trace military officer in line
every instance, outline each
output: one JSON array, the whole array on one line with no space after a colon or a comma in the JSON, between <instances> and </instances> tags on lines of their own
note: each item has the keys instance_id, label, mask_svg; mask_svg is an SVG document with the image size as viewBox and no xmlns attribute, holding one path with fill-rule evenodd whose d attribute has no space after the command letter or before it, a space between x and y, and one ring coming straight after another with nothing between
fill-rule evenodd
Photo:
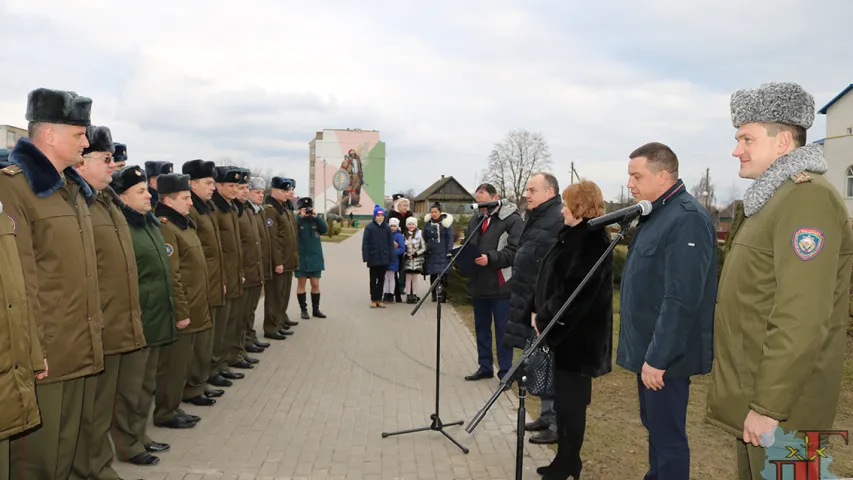
<instances>
[{"instance_id":1,"label":"military officer in line","mask_svg":"<svg viewBox=\"0 0 853 480\"><path fill-rule=\"evenodd\" d=\"M183 163L182 172L190 176L192 204L190 216L196 226L196 230L203 247L207 266L208 280L208 297L210 301L213 324L227 322L228 312L225 296L226 290L221 243L211 199L215 189L214 177L216 172L214 163L197 159ZM224 375L210 369L214 339L214 329L199 333L195 343L197 347L188 372L187 385L196 387L205 383L218 387L228 387L232 385L231 380L242 379L244 375L238 372L224 372ZM220 396L224 393L222 389L208 389L204 395L213 398ZM200 348L201 344L208 344L207 348Z\"/></svg>"},{"instance_id":2,"label":"military officer in line","mask_svg":"<svg viewBox=\"0 0 853 480\"><path fill-rule=\"evenodd\" d=\"M24 277L16 243L12 220L0 205L0 302L8 308L0 309L0 321L5 327L0 335L0 341L9 346L0 359L0 371L10 371L0 381L0 404L4 410L0 427L0 480L9 480L10 467L9 458L9 437L20 434L37 426L41 423L36 397L34 376L43 380L46 375L46 364L35 320L27 302ZM0 149L0 169L8 167L8 149Z\"/></svg>"},{"instance_id":3,"label":"military officer in line","mask_svg":"<svg viewBox=\"0 0 853 480\"><path fill-rule=\"evenodd\" d=\"M133 165L114 172L111 187L121 199L120 207L129 227L137 269L142 323L147 348L123 355L119 371L115 403L114 418L111 434L116 456L119 460L140 465L155 464L158 459L149 453L169 451L169 444L152 441L146 434L147 420L153 401L157 368L161 350L176 340L176 314L171 276L170 260L166 250L165 241L160 232L160 223L152 211L151 198L146 185L147 177L140 167Z\"/></svg>"},{"instance_id":4,"label":"military officer in line","mask_svg":"<svg viewBox=\"0 0 853 480\"><path fill-rule=\"evenodd\" d=\"M159 196L157 190L157 177L162 174L166 174L173 173L173 163L165 161L146 161L144 164L145 173L148 180L148 191L151 197L152 210L159 201Z\"/></svg>"},{"instance_id":5,"label":"military officer in line","mask_svg":"<svg viewBox=\"0 0 853 480\"><path fill-rule=\"evenodd\" d=\"M40 88L29 93L27 105L29 138L20 138L10 155L11 166L0 169L0 200L13 228L26 284L27 300L38 326L40 340L50 367L47 376L35 383L42 425L31 433L11 441L10 463L16 475L28 480L69 479L77 446L86 388L85 377L103 371L102 315L98 295L97 265L89 202L94 200L94 192L72 167L80 161L83 150L89 146L85 128L90 125L91 100L75 93Z\"/></svg>"},{"instance_id":6,"label":"military officer in line","mask_svg":"<svg viewBox=\"0 0 853 480\"><path fill-rule=\"evenodd\" d=\"M828 167L820 145L807 144L806 132L812 125L815 114L814 97L795 83L767 83L756 89L739 90L731 96L731 115L738 143L732 155L740 160L739 176L755 180L743 195L744 218L736 219L733 244L722 269L715 315L715 357L708 397L708 421L736 437L740 479L761 479L765 463L763 435L808 431L832 429L842 382L853 252L853 235L844 203L835 187L823 176ZM816 462L811 475L818 477Z\"/></svg>"},{"instance_id":7,"label":"military officer in line","mask_svg":"<svg viewBox=\"0 0 853 480\"><path fill-rule=\"evenodd\" d=\"M113 154L113 162L115 163L114 167L116 171L126 166L128 158L127 151L127 146L123 143L119 143L114 143L115 151Z\"/></svg>"},{"instance_id":8,"label":"military officer in line","mask_svg":"<svg viewBox=\"0 0 853 480\"><path fill-rule=\"evenodd\" d=\"M258 363L258 360L248 355L248 353L261 353L264 349L252 344L246 344L247 326L251 324L253 329L254 308L259 302L264 276L264 268L262 264L261 243L257 223L262 223L248 204L250 171L246 169L241 169L241 178L237 186L237 197L233 202L237 210L243 264L242 269L245 280L243 286L244 293L240 300L238 308L240 314L231 331L226 334L228 356L226 361L234 367L242 361L253 365Z\"/></svg>"},{"instance_id":9,"label":"military officer in line","mask_svg":"<svg viewBox=\"0 0 853 480\"><path fill-rule=\"evenodd\" d=\"M276 340L285 340L289 327L299 323L290 321L287 317L287 307L290 299L293 273L298 268L298 251L294 246L296 240L295 221L291 222L292 210L287 207L290 192L295 185L292 181L283 177L273 177L271 181L271 192L265 201L265 222L270 231L270 240L273 271L272 280L266 291L265 297L264 326L264 337Z\"/></svg>"},{"instance_id":10,"label":"military officer in line","mask_svg":"<svg viewBox=\"0 0 853 480\"><path fill-rule=\"evenodd\" d=\"M267 219L264 211L263 204L266 182L261 176L252 176L249 182L249 200L245 203L255 216L255 224L257 228L261 247L261 263L263 270L263 288L268 289L271 284L272 274L271 246L270 241L270 229L267 225L273 222ZM255 313L259 304L259 297L249 307L251 311L247 318L246 350L251 352L251 345L264 349L270 347L269 343L260 341L255 330Z\"/></svg>"},{"instance_id":11,"label":"military officer in line","mask_svg":"<svg viewBox=\"0 0 853 480\"><path fill-rule=\"evenodd\" d=\"M284 271L291 273L291 278L287 285L285 298L283 324L282 329L287 330L293 326L297 325L298 321L291 320L287 312L292 292L293 283L292 278L299 269L300 265L298 246L299 231L298 226L297 210L294 205L295 191L296 181L291 178L285 178L285 185L290 187L284 189L285 207L284 213L287 223L292 231L292 235L288 233L284 251L289 252L286 256Z\"/></svg>"},{"instance_id":12,"label":"military officer in line","mask_svg":"<svg viewBox=\"0 0 853 480\"><path fill-rule=\"evenodd\" d=\"M238 183L241 178L241 171L238 167L217 166L216 189L212 197L221 244L226 283L226 301L229 312L226 322L221 325L215 325L214 353L211 362L211 372L225 373L230 371L229 366L244 369L252 369L253 365L244 361L235 362L229 365L227 347L232 341L225 337L234 331L233 322L241 321L240 300L243 295L244 278L239 226L236 207L233 202L236 197Z\"/></svg>"},{"instance_id":13,"label":"military officer in line","mask_svg":"<svg viewBox=\"0 0 853 480\"><path fill-rule=\"evenodd\" d=\"M142 327L137 269L130 232L126 219L117 205L118 197L109 186L113 171L112 155L115 150L109 127L90 126L87 131L89 146L84 150L82 161L75 168L96 193L95 200L90 207L97 258L100 302L104 320L104 328L102 334L104 354L104 372L98 376L87 377L86 382L92 382L94 393L92 404L86 401L84 405L84 419L91 415L92 422L82 424L75 462L75 475L82 479L115 480L118 476L111 466L114 456L109 438L120 367L126 354L140 350L146 345Z\"/></svg>"},{"instance_id":14,"label":"military officer in line","mask_svg":"<svg viewBox=\"0 0 853 480\"><path fill-rule=\"evenodd\" d=\"M206 333L213 328L210 307L207 266L201 241L196 232L196 225L189 216L192 204L190 176L181 174L166 174L158 177L158 189L161 201L155 208L155 214L160 222L160 231L164 239L166 252L170 260L174 300L176 312L178 335L177 341L163 348L160 355L156 396L159 402L155 400L154 425L170 428L191 428L197 424L201 417L187 414L179 408L182 400L198 405L214 405L216 400L205 395L205 385L196 372L187 372L194 358L209 354L209 337ZM201 354L196 353L196 348L206 350Z\"/></svg>"}]
</instances>

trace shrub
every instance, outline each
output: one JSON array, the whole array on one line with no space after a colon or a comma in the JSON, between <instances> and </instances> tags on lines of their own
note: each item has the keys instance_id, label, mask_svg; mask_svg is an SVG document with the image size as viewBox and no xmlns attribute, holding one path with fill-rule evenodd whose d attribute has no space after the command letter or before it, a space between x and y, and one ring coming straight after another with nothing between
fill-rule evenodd
<instances>
[{"instance_id":1,"label":"shrub","mask_svg":"<svg viewBox=\"0 0 853 480\"><path fill-rule=\"evenodd\" d=\"M627 256L627 247L623 245L617 245L613 253L613 278L614 286L618 289L621 283L622 275Z\"/></svg>"}]
</instances>

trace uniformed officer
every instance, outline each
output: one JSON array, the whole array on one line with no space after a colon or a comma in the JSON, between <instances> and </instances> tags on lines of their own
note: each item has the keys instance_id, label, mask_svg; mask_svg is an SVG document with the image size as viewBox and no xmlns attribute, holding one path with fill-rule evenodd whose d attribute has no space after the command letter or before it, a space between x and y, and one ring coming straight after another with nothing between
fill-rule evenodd
<instances>
[{"instance_id":1,"label":"uniformed officer","mask_svg":"<svg viewBox=\"0 0 853 480\"><path fill-rule=\"evenodd\" d=\"M273 177L271 181L271 192L265 201L265 221L270 231L270 238L273 272L271 285L266 285L264 320L264 337L276 340L285 340L289 327L298 323L290 321L287 317L287 308L290 298L293 273L298 268L298 251L296 247L296 238L295 221L290 221L293 216L292 209L287 207L294 185L292 181L283 177Z\"/></svg>"},{"instance_id":2,"label":"uniformed officer","mask_svg":"<svg viewBox=\"0 0 853 480\"><path fill-rule=\"evenodd\" d=\"M151 204L153 209L159 201L159 198L157 190L157 177L162 174L166 174L173 173L173 163L166 161L147 161L144 163L145 173L148 179L148 191L151 196Z\"/></svg>"},{"instance_id":3,"label":"uniformed officer","mask_svg":"<svg viewBox=\"0 0 853 480\"><path fill-rule=\"evenodd\" d=\"M115 164L114 169L118 170L125 167L127 163L128 157L127 150L127 146L123 143L116 142L114 144L115 150L113 154L113 160Z\"/></svg>"},{"instance_id":4,"label":"uniformed officer","mask_svg":"<svg viewBox=\"0 0 853 480\"><path fill-rule=\"evenodd\" d=\"M198 159L183 163L182 172L190 176L193 204L189 215L196 225L198 236L203 246L207 264L209 297L211 305L211 313L214 325L227 322L229 312L225 297L226 288L220 237L211 200L215 187L214 179L215 171L215 163ZM200 332L195 345L208 344L208 348L195 348L187 380L188 385L198 386L198 379L203 379L200 385L204 385L205 381L211 385L221 387L232 386L231 380L244 378L244 374L237 372L224 372L224 376L218 372L210 370L214 339L214 329ZM220 389L208 389L205 394L211 398L221 396L224 392Z\"/></svg>"},{"instance_id":5,"label":"uniformed officer","mask_svg":"<svg viewBox=\"0 0 853 480\"><path fill-rule=\"evenodd\" d=\"M297 201L298 218L296 222L297 234L297 243L299 259L298 263L299 267L295 274L297 281L297 297L300 307L302 319L309 319L307 304L306 284L309 280L311 286L312 316L318 318L326 318L325 314L320 310L320 279L324 266L324 258L320 236L328 232L328 225L323 217L314 211L313 200L308 197L303 197Z\"/></svg>"},{"instance_id":6,"label":"uniformed officer","mask_svg":"<svg viewBox=\"0 0 853 480\"><path fill-rule=\"evenodd\" d=\"M201 241L196 233L195 224L188 215L192 205L190 176L181 174L166 174L158 177L158 190L162 202L155 207L155 214L161 223L160 231L165 241L166 253L170 259L178 332L178 340L162 349L158 367L158 376L154 418L155 425L171 428L191 428L201 419L197 416L189 415L180 410L179 406L182 399L198 405L214 405L215 400L204 395L204 384L196 372L188 371L193 358L209 355L209 336L203 333L212 329L207 280L207 266ZM204 350L201 354L195 353L196 348Z\"/></svg>"},{"instance_id":7,"label":"uniformed officer","mask_svg":"<svg viewBox=\"0 0 853 480\"><path fill-rule=\"evenodd\" d=\"M254 345L246 345L247 326L249 317L254 318L254 309L251 305L257 305L260 297L263 281L263 269L261 255L261 246L254 212L248 205L250 171L246 169L240 169L240 179L237 185L237 195L233 203L236 209L239 228L242 257L243 287L243 294L237 304L237 310L239 314L225 337L226 343L226 363L236 368L244 368L246 363L252 365L257 364L259 360L248 355L250 351L254 353L262 353L263 349Z\"/></svg>"},{"instance_id":8,"label":"uniformed officer","mask_svg":"<svg viewBox=\"0 0 853 480\"><path fill-rule=\"evenodd\" d=\"M0 201L12 222L25 279L28 300L39 328L40 339L50 365L49 376L37 382L36 389L42 423L41 428L11 442L11 464L16 476L30 480L69 478L77 445L86 387L84 377L103 371L102 315L98 295L97 264L89 205L96 195L72 167L80 161L82 150L89 146L85 128L90 125L91 100L73 93L40 88L29 93L26 118L29 122L29 138L20 138L10 155L12 166L0 169Z\"/></svg>"},{"instance_id":9,"label":"uniformed officer","mask_svg":"<svg viewBox=\"0 0 853 480\"><path fill-rule=\"evenodd\" d=\"M261 248L261 263L263 270L263 288L267 289L271 285L272 273L272 267L270 235L272 220L267 219L263 206L264 195L266 188L266 181L261 176L252 176L249 183L249 200L245 203L252 211L255 216ZM260 341L255 330L255 312L259 304L259 297L250 307L252 315L247 315L247 323L246 348L249 353L255 350L251 348L252 344L263 349L270 347L269 343Z\"/></svg>"},{"instance_id":10,"label":"uniformed officer","mask_svg":"<svg viewBox=\"0 0 853 480\"><path fill-rule=\"evenodd\" d=\"M165 242L159 230L160 222L153 213L144 172L138 166L132 165L113 173L112 189L121 197L121 208L129 227L137 267L143 330L147 348L123 355L119 371L113 425L111 431L116 456L119 460L142 465L156 463L148 453L165 452L171 447L167 444L153 441L145 435L148 417L152 405L156 382L157 365L162 348L176 340L176 316L171 276L170 261L166 251Z\"/></svg>"},{"instance_id":11,"label":"uniformed officer","mask_svg":"<svg viewBox=\"0 0 853 480\"><path fill-rule=\"evenodd\" d=\"M120 366L126 354L142 349L146 345L142 328L137 267L127 221L116 203L121 201L109 185L112 180L113 167L112 156L115 148L109 127L91 126L87 130L88 146L83 152L83 161L77 165L77 171L97 194L90 208L97 258L100 302L104 320L104 329L102 333L104 353L104 373L87 378L85 382L91 382L94 388L93 402L84 404L84 419L92 418L91 424L83 422L73 470L80 479L116 480L118 476L111 466L114 455L108 438L112 421Z\"/></svg>"},{"instance_id":12,"label":"uniformed officer","mask_svg":"<svg viewBox=\"0 0 853 480\"><path fill-rule=\"evenodd\" d=\"M7 307L0 309L0 322L6 327L0 331L0 341L8 346L6 351L0 352L0 371L9 372L0 379L0 402L3 412L0 428L0 480L8 480L10 471L9 456L9 437L20 434L39 425L41 421L36 398L34 374L41 380L46 376L46 363L41 345L35 320L27 302L24 278L15 238L12 220L0 205L0 302ZM0 168L8 168L8 150L0 148Z\"/></svg>"},{"instance_id":13,"label":"uniformed officer","mask_svg":"<svg viewBox=\"0 0 853 480\"><path fill-rule=\"evenodd\" d=\"M741 479L762 479L765 466L764 449L760 447L762 434L775 431L776 436L794 431L831 429L835 417L844 364L850 281L853 264L853 236L846 208L838 192L823 175L828 169L820 145L806 143L806 130L811 127L815 114L814 98L799 85L791 83L767 83L756 89L739 90L731 96L731 114L738 144L732 154L740 160L739 176L755 180L744 194L744 218L730 235L735 235L721 274L715 317L715 359L708 399L708 420L737 438L739 473Z\"/></svg>"},{"instance_id":14,"label":"uniformed officer","mask_svg":"<svg viewBox=\"0 0 853 480\"><path fill-rule=\"evenodd\" d=\"M214 348L211 363L211 372L218 372L222 374L229 371L228 366L250 370L254 365L244 361L239 361L229 364L227 346L231 344L232 339L226 339L227 334L232 334L236 330L231 326L236 322L243 323L240 300L243 296L243 284L245 279L243 271L240 231L236 207L233 202L236 197L238 184L242 176L239 167L217 166L216 189L212 197L221 244L226 283L225 298L229 314L225 323L214 326Z\"/></svg>"}]
</instances>

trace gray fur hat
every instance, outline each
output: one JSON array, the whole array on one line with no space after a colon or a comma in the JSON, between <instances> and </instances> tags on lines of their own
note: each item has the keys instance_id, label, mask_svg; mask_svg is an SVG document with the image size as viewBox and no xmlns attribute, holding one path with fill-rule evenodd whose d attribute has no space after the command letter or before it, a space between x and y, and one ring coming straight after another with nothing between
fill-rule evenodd
<instances>
[{"instance_id":1,"label":"gray fur hat","mask_svg":"<svg viewBox=\"0 0 853 480\"><path fill-rule=\"evenodd\" d=\"M735 128L747 123L775 123L798 126L808 129L812 126L815 116L815 98L799 85L795 83L772 82L763 84L757 89L744 89L738 90L732 94L730 104L732 123Z\"/></svg>"},{"instance_id":2,"label":"gray fur hat","mask_svg":"<svg viewBox=\"0 0 853 480\"><path fill-rule=\"evenodd\" d=\"M257 176L252 176L249 182L249 190L265 190L266 186L266 182L263 177Z\"/></svg>"},{"instance_id":3,"label":"gray fur hat","mask_svg":"<svg viewBox=\"0 0 853 480\"><path fill-rule=\"evenodd\" d=\"M38 88L28 93L27 108L25 117L28 122L39 122L80 126L88 127L91 123L90 118L92 103L90 98L79 96L76 92L55 90L44 88Z\"/></svg>"}]
</instances>

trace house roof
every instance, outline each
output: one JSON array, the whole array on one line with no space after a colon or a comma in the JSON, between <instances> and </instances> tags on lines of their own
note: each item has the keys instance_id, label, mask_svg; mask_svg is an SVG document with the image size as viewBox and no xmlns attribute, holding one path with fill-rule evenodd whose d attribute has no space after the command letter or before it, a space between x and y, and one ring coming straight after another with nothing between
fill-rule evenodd
<instances>
[{"instance_id":1,"label":"house roof","mask_svg":"<svg viewBox=\"0 0 853 480\"><path fill-rule=\"evenodd\" d=\"M451 201L457 200L462 201L468 201L474 198L453 176L442 176L442 178L438 180L414 198L413 201L423 201L429 199ZM465 193L452 194L454 193L437 193L451 182L455 183L458 188Z\"/></svg>"},{"instance_id":2,"label":"house roof","mask_svg":"<svg viewBox=\"0 0 853 480\"><path fill-rule=\"evenodd\" d=\"M829 108L848 93L853 90L853 83L849 85L831 100L823 107L817 112L820 114L826 114Z\"/></svg>"},{"instance_id":3,"label":"house roof","mask_svg":"<svg viewBox=\"0 0 853 480\"><path fill-rule=\"evenodd\" d=\"M811 143L818 144L824 144L825 142L825 138L822 138L817 140Z\"/></svg>"}]
</instances>

